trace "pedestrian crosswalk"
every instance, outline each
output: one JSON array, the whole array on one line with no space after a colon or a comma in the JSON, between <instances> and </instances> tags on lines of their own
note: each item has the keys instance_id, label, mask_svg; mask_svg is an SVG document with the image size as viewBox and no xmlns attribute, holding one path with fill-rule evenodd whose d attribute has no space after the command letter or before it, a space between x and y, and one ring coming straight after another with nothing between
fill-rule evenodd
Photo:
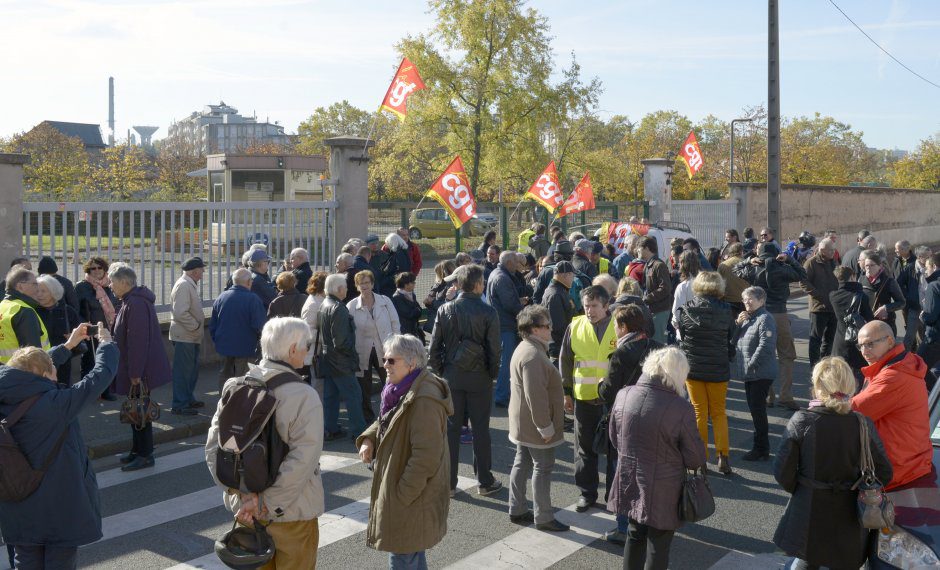
<instances>
[{"instance_id":1,"label":"pedestrian crosswalk","mask_svg":"<svg viewBox=\"0 0 940 570\"><path fill-rule=\"evenodd\" d=\"M154 469L125 473L118 468L97 473L104 504L116 507L105 510L102 540L82 548L82 568L109 569L125 568L130 561L135 568L159 570L225 570L213 551L212 542L231 527L232 515L222 506L222 493L211 481L204 466L204 450L199 446L159 457ZM434 567L459 570L485 568L493 570L513 568L535 569L563 566L568 558L574 566L587 566L578 556L605 557L602 562L589 564L601 567L619 566L621 551L605 543L601 536L616 525L613 515L599 508L577 514L573 504L556 512L556 518L572 528L568 532L550 533L509 524L505 496L480 498L475 495L461 495L453 502L448 526L450 536L481 526L488 530L487 541L453 554L444 546L430 549L428 556ZM345 455L327 453L322 456L320 466L327 495L328 511L319 518L320 567L339 567L336 561L357 558L342 567L384 567L386 554L373 551L365 546L364 534L368 524L370 479L372 475L352 452ZM108 498L123 493L145 494L152 488L162 488L163 493L152 493L164 499L141 505L139 500L131 502L134 508L121 509L119 500ZM714 568L728 569L742 567L758 559L749 554L730 552ZM459 476L458 489L463 492L475 489L476 480ZM180 494L167 498L166 490L179 487ZM716 559L699 568L708 568Z\"/></svg>"}]
</instances>

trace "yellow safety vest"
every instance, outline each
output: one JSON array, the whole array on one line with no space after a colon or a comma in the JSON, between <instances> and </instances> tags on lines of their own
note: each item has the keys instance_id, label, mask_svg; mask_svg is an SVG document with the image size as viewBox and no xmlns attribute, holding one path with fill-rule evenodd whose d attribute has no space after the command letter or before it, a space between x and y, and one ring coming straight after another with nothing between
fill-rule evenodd
<instances>
[{"instance_id":1,"label":"yellow safety vest","mask_svg":"<svg viewBox=\"0 0 940 570\"><path fill-rule=\"evenodd\" d=\"M599 260L599 274L605 274L609 273L609 262L606 258L602 257Z\"/></svg>"},{"instance_id":2,"label":"yellow safety vest","mask_svg":"<svg viewBox=\"0 0 940 570\"><path fill-rule=\"evenodd\" d=\"M15 351L21 347L20 343L16 336L12 323L13 317L22 309L24 309L35 312L35 310L22 300L16 299L5 299L0 302L0 363L5 364L11 359ZM50 346L48 334L44 324L37 314L41 329L41 348L44 350L49 350Z\"/></svg>"},{"instance_id":3,"label":"yellow safety vest","mask_svg":"<svg viewBox=\"0 0 940 570\"><path fill-rule=\"evenodd\" d=\"M530 229L528 229L521 232L518 236L518 252L523 253L528 253L530 250L529 241L536 233Z\"/></svg>"},{"instance_id":4,"label":"yellow safety vest","mask_svg":"<svg viewBox=\"0 0 940 570\"><path fill-rule=\"evenodd\" d=\"M613 319L611 319L602 340L598 342L593 326L586 316L582 315L572 319L570 340L572 350L574 354L573 393L574 398L578 400L593 400L599 397L598 384L605 377L609 367L609 357L616 347L616 335Z\"/></svg>"}]
</instances>

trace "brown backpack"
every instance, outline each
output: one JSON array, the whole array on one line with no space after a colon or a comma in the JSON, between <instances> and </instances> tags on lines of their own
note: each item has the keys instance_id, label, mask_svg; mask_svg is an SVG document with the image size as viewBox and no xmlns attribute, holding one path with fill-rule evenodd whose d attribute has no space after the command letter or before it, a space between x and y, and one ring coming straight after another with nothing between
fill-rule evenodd
<instances>
[{"instance_id":1,"label":"brown backpack","mask_svg":"<svg viewBox=\"0 0 940 570\"><path fill-rule=\"evenodd\" d=\"M304 382L300 376L292 372L284 372L265 382L248 376L239 377L226 386L221 397L221 406L219 414L219 446L216 453L216 476L222 484L245 493L259 493L274 484L280 467L290 448L281 438L275 426L274 415L277 401L273 394L275 388L291 382Z\"/></svg>"},{"instance_id":2,"label":"brown backpack","mask_svg":"<svg viewBox=\"0 0 940 570\"><path fill-rule=\"evenodd\" d=\"M27 458L22 452L12 435L12 428L22 417L40 398L42 394L37 394L23 401L5 418L0 423L0 502L18 502L26 499L38 488L46 471L58 453L69 430L70 426L66 425L53 448L47 456L40 469L33 469Z\"/></svg>"}]
</instances>

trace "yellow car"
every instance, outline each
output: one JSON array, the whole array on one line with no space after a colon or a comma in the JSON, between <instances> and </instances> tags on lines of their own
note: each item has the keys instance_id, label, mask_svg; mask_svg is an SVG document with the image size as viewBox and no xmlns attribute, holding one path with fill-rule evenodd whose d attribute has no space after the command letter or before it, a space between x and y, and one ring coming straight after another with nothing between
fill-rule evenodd
<instances>
[{"instance_id":1,"label":"yellow car","mask_svg":"<svg viewBox=\"0 0 940 570\"><path fill-rule=\"evenodd\" d=\"M453 237L455 230L454 226L446 211L442 208L424 208L411 211L409 222L409 233L412 240L427 238ZM462 237L481 236L494 227L478 218L474 218L468 222L461 227Z\"/></svg>"}]
</instances>

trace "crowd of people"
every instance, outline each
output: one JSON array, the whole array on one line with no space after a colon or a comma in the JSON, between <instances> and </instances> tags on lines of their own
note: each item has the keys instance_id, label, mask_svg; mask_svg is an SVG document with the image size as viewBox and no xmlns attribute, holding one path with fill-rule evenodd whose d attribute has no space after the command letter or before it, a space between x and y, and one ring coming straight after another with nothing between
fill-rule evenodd
<instances>
[{"instance_id":1,"label":"crowd of people","mask_svg":"<svg viewBox=\"0 0 940 570\"><path fill-rule=\"evenodd\" d=\"M244 526L263 519L277 546L270 567L312 567L316 565L317 518L324 513L323 486L317 466L325 441L350 440L374 474L367 545L390 554L391 568L426 568L425 552L445 535L449 502L457 493L460 444L471 445L478 494L495 495L504 485L494 474L490 421L493 408L507 408L510 441L517 447L508 483L508 519L549 532L569 531L550 505L556 450L573 431L578 513L599 507L602 456L606 456L604 502L617 524L603 538L624 548L624 568L667 568L671 540L680 523L677 506L686 470L703 468L709 460L709 427L717 472L731 477L734 461L774 461L774 475L792 497L773 541L805 567L859 567L867 537L854 513L860 431L852 410L866 416L877 475L890 490L932 479L927 403L940 363L940 253L898 241L892 262L871 232L858 232L857 245L838 255L838 234L828 230L818 244L808 231L782 249L771 228L726 231L723 247L703 249L693 237L674 240L663 253L656 237L630 234L620 251L596 237L535 223L518 237L518 251L502 250L493 231L476 248L434 265L435 283L422 299L414 291L423 260L406 229L345 243L332 271L313 271L308 252L298 248L274 268L265 246L253 244L213 305L207 332L198 286L206 266L198 256L185 261L171 294L172 367L164 348L151 290L139 284L132 267L93 256L84 265L85 279L74 285L59 274L52 258L40 259L38 277L27 259L16 259L6 279L0 317L0 410L6 417L33 392L68 394L78 405L92 397L107 399L172 382L171 414L193 415L206 405L195 394L201 346L206 331L221 359L217 386L223 395L236 388L233 379L252 378L260 383L290 373L300 381L275 386L275 428L289 449L272 485L259 493L226 487L225 502ZM812 393L798 395L793 388L795 349L788 302L795 283L809 296ZM751 449L732 458L725 406L730 380L742 381L754 428ZM120 459L126 472L154 466L152 423L133 426L132 448ZM70 555L40 550L3 504L0 523L4 537L25 557ZM777 450L771 450L768 409L777 406L793 412ZM219 439L220 402L208 436L205 453L214 478ZM49 452L48 440L19 443L34 462ZM68 549L100 537L100 516L96 528L62 543ZM24 417L50 422L53 408L38 405ZM82 382L72 386L71 356L80 356ZM29 375L59 383L22 390ZM81 466L88 461L76 453L53 460ZM901 312L906 332L898 339L896 312ZM28 501L50 502L49 494L37 494ZM74 420L67 430L80 439ZM822 547L835 539L840 549ZM824 533L806 533L824 524Z\"/></svg>"}]
</instances>

